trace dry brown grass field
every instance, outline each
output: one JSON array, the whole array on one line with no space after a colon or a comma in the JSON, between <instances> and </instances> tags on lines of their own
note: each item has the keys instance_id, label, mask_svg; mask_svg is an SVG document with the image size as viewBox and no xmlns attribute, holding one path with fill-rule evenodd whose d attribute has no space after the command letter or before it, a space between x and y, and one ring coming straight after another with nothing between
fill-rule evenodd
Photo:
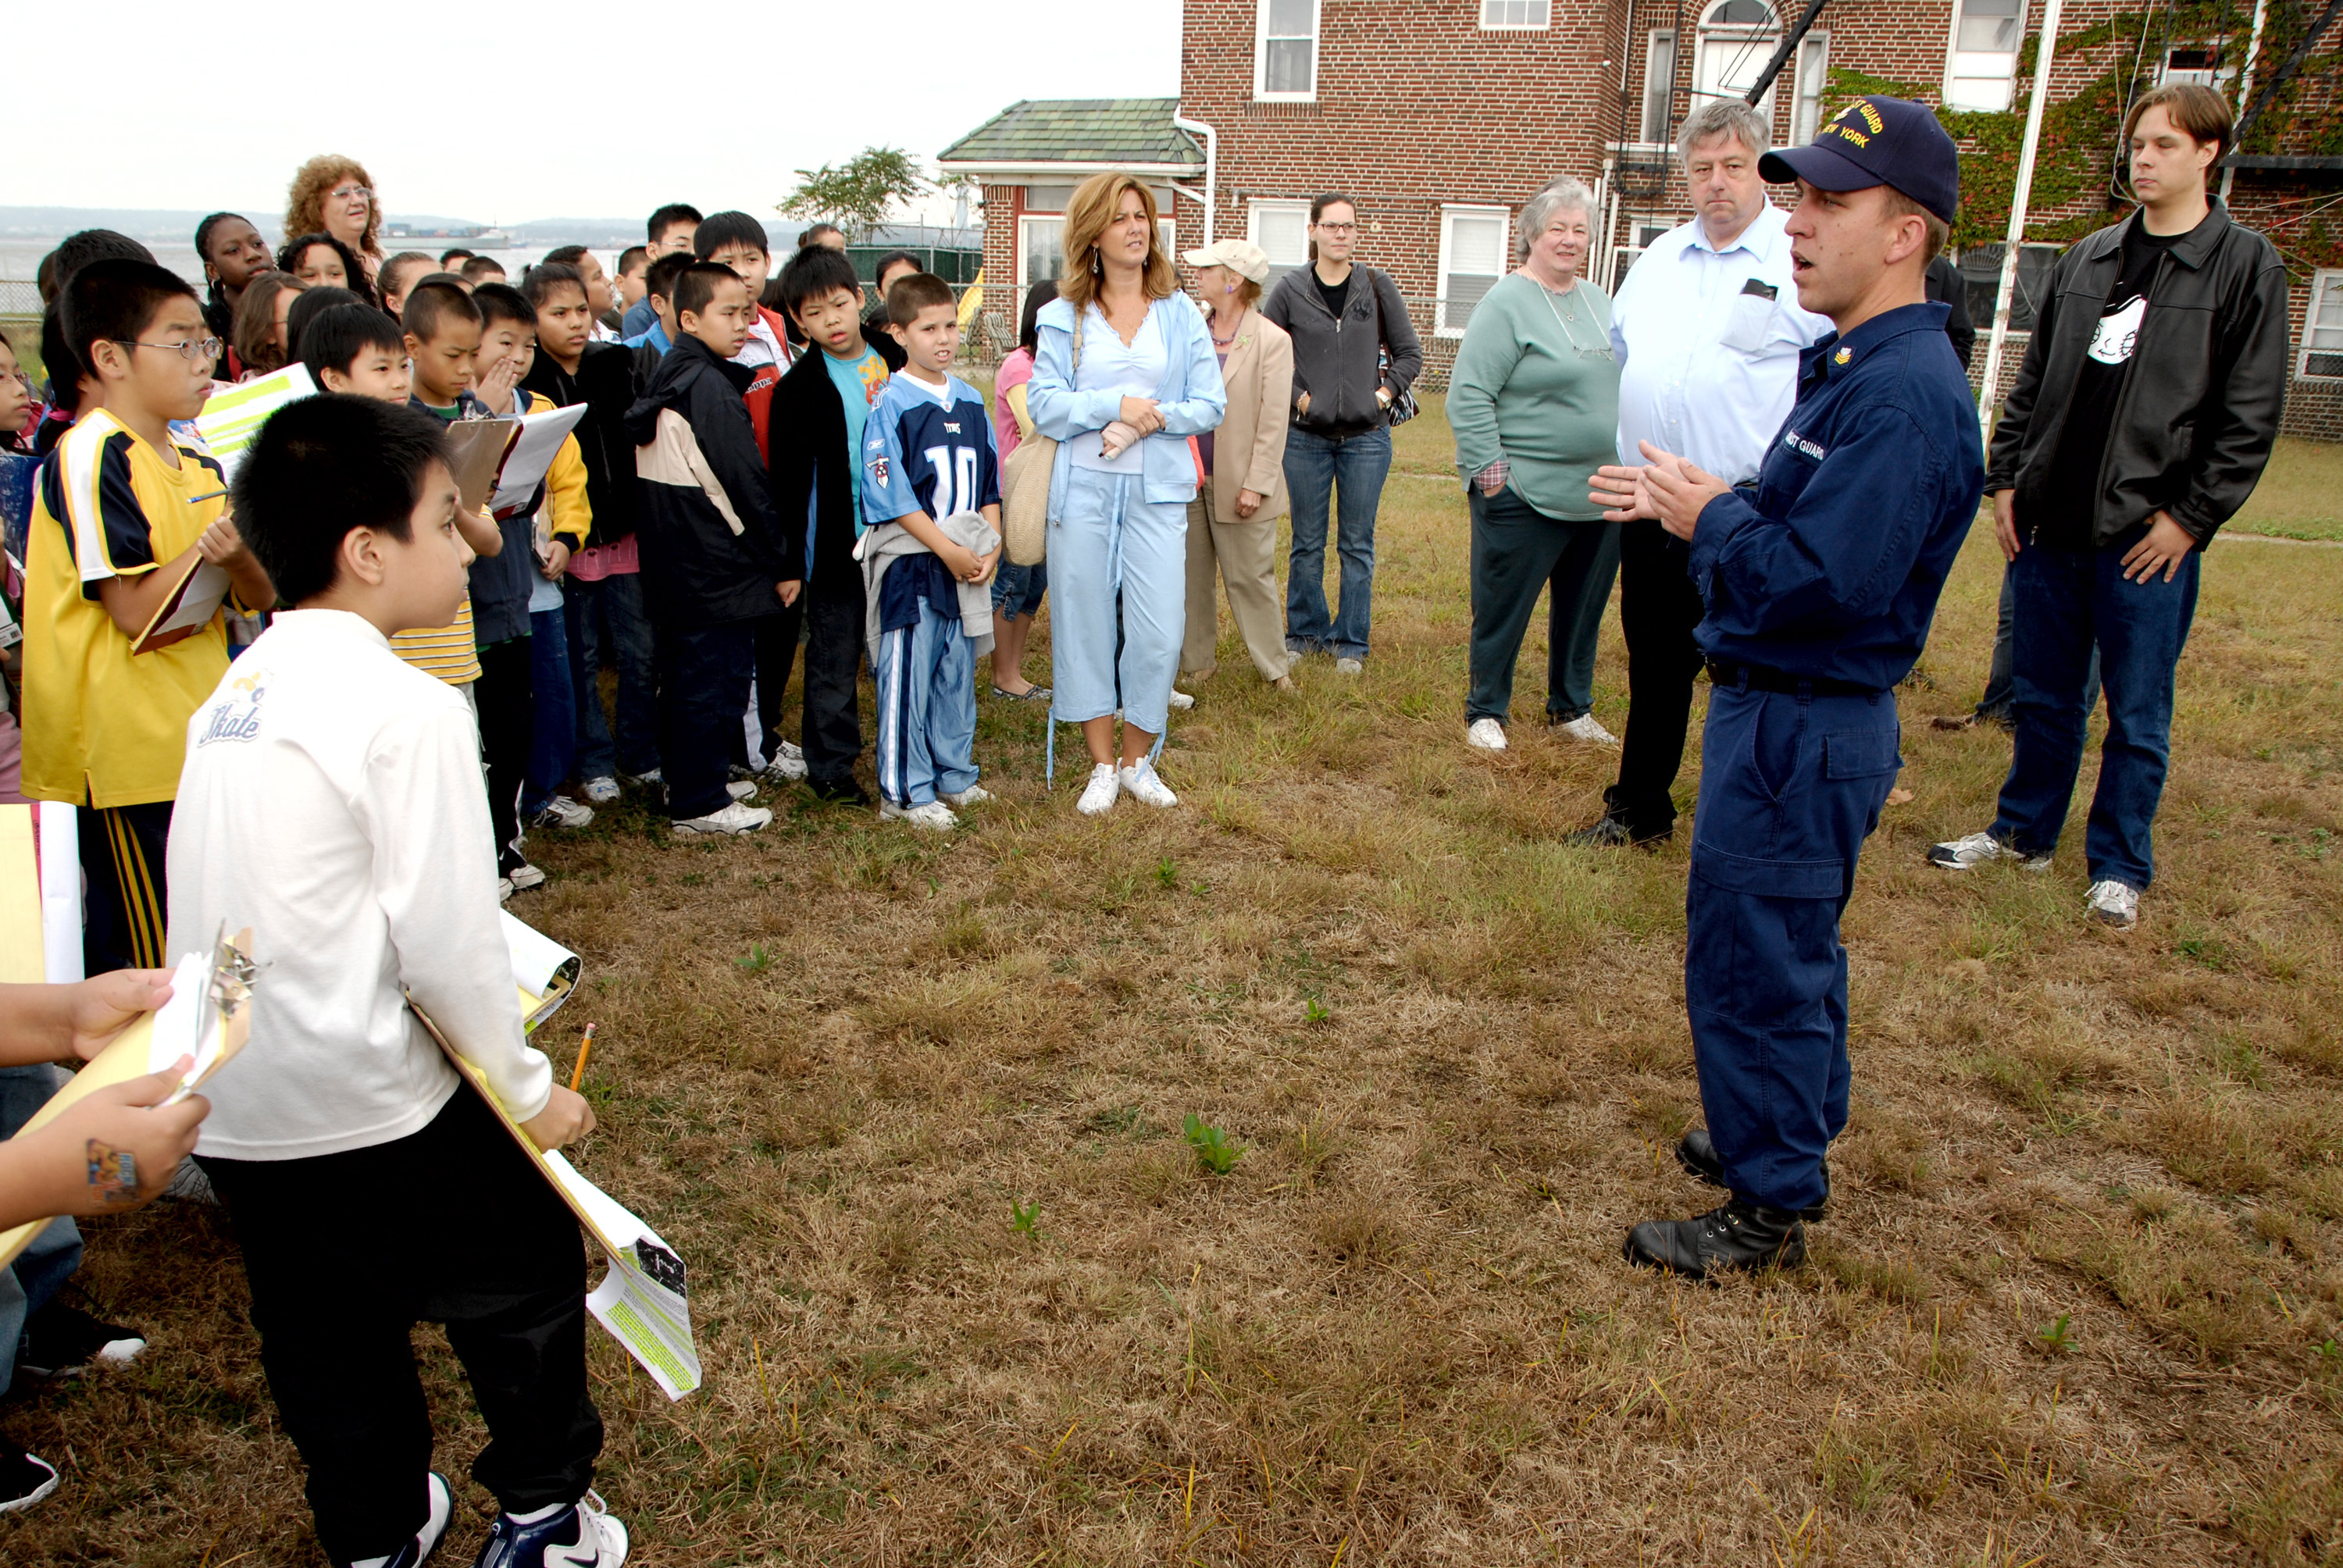
<instances>
[{"instance_id":1,"label":"dry brown grass field","mask_svg":"<svg viewBox=\"0 0 2343 1568\"><path fill-rule=\"evenodd\" d=\"M1223 620L1222 667L1175 725L1162 767L1182 807L1078 819L1069 775L1043 791L1040 714L987 701L978 751L999 801L947 840L785 795L771 829L735 843L677 844L637 802L534 848L552 879L513 908L586 956L584 991L540 1037L565 1071L588 1019L600 1025L587 1079L602 1121L578 1161L689 1260L707 1386L672 1405L597 1330L590 1356L609 1433L599 1483L650 1564L2303 1563L2343 1555L2343 550L2241 541L2215 548L2182 678L2157 883L2128 936L2086 924L2079 813L2053 874L1933 872L1924 846L1985 823L2009 751L1999 731L1932 732L1927 716L1966 709L1983 679L2000 563L1982 528L1958 563L1920 679L1902 694L1909 802L1889 809L1850 905L1855 1099L1809 1268L1712 1289L1627 1271L1617 1251L1631 1221L1710 1206L1668 1153L1698 1106L1680 994L1684 839L1653 855L1563 847L1596 812L1615 754L1558 741L1535 724L1544 628L1524 648L1514 750L1493 759L1463 747L1467 529L1436 407L1404 435L1382 521L1374 658L1359 681L1309 662L1291 701L1261 689ZM155 1341L133 1369L16 1399L0 1422L65 1471L59 1496L0 1525L0 1561L251 1568L321 1560L259 1367L233 1236L212 1211L169 1203L91 1227L86 1292ZM461 1513L443 1561L468 1562L493 1504L461 1477L485 1435L442 1335L417 1334ZM1192 1111L1243 1146L1227 1175L1207 1173L1181 1131ZM1624 722L1624 653L1606 626L1597 712Z\"/></svg>"}]
</instances>

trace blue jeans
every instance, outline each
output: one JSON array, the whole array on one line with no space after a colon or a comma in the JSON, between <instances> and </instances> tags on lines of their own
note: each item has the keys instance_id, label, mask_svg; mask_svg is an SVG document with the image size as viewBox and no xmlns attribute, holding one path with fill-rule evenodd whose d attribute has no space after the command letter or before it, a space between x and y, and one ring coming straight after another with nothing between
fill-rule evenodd
<instances>
[{"instance_id":1,"label":"blue jeans","mask_svg":"<svg viewBox=\"0 0 2343 1568\"><path fill-rule=\"evenodd\" d=\"M1295 425L1290 431L1282 466L1292 501L1292 550L1288 585L1286 639L1289 651L1297 654L1324 649L1338 658L1363 658L1368 650L1372 608L1374 527L1382 491L1392 460L1391 435L1385 427L1350 436L1326 437ZM1324 588L1324 559L1332 495L1339 490L1337 549L1340 560L1340 602L1331 618Z\"/></svg>"},{"instance_id":2,"label":"blue jeans","mask_svg":"<svg viewBox=\"0 0 2343 1568\"><path fill-rule=\"evenodd\" d=\"M652 628L645 608L640 576L626 572L588 583L573 578L565 580L565 624L577 719L575 771L583 779L648 773L658 767L656 685ZM614 666L618 672L616 746L603 710L598 673Z\"/></svg>"},{"instance_id":3,"label":"blue jeans","mask_svg":"<svg viewBox=\"0 0 2343 1568\"><path fill-rule=\"evenodd\" d=\"M2085 685L2094 643L2099 652L2108 715L2099 775L2086 829L2088 876L2146 890L2153 879L2152 826L2167 771L2176 667L2185 645L2198 592L2201 551L2191 550L2169 583L2157 572L2147 583L2124 581L2120 558L2146 532L2142 526L2098 549L2077 551L2034 546L2013 562L2016 618L2014 693L2016 737L2011 770L2001 791L1993 833L2027 856L2054 851L2068 812L2085 745Z\"/></svg>"},{"instance_id":4,"label":"blue jeans","mask_svg":"<svg viewBox=\"0 0 2343 1568\"><path fill-rule=\"evenodd\" d=\"M2006 567L1998 605L1996 630L1989 670L1988 684L1975 710L1975 718L2006 724L2015 723L2011 712L2013 689L2016 602L2015 563ZM2094 643L2082 704L2087 716L2097 705L2101 682L2098 648Z\"/></svg>"},{"instance_id":5,"label":"blue jeans","mask_svg":"<svg viewBox=\"0 0 2343 1568\"><path fill-rule=\"evenodd\" d=\"M1029 566L1011 565L1005 560L999 567L991 589L992 608L1008 621L1037 616L1048 587L1048 564L1046 560Z\"/></svg>"},{"instance_id":6,"label":"blue jeans","mask_svg":"<svg viewBox=\"0 0 2343 1568\"><path fill-rule=\"evenodd\" d=\"M572 669L565 635L566 604L560 608L531 612L531 746L521 799L524 818L541 810L568 777L577 750L576 707L571 688Z\"/></svg>"},{"instance_id":7,"label":"blue jeans","mask_svg":"<svg viewBox=\"0 0 2343 1568\"><path fill-rule=\"evenodd\" d=\"M60 1216L38 1232L9 1267L0 1269L0 1394L8 1391L26 1319L47 1302L78 1266L84 1247L73 1218ZM61 1085L63 1075L56 1068L45 1063L0 1069L0 1139L13 1137Z\"/></svg>"}]
</instances>

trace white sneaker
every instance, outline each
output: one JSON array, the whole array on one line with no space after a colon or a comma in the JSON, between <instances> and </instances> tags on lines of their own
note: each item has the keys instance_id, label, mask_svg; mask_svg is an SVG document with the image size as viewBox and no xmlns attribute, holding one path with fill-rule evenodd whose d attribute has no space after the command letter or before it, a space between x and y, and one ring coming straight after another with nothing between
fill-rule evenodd
<instances>
[{"instance_id":1,"label":"white sneaker","mask_svg":"<svg viewBox=\"0 0 2343 1568\"><path fill-rule=\"evenodd\" d=\"M663 773L661 769L655 768L642 774L623 774L619 776L621 782L627 785L640 788L663 786Z\"/></svg>"},{"instance_id":2,"label":"white sneaker","mask_svg":"<svg viewBox=\"0 0 2343 1568\"><path fill-rule=\"evenodd\" d=\"M1111 810L1119 798L1120 787L1116 769L1112 763L1097 763L1077 803L1077 812L1089 816L1101 816Z\"/></svg>"},{"instance_id":3,"label":"white sneaker","mask_svg":"<svg viewBox=\"0 0 2343 1568\"><path fill-rule=\"evenodd\" d=\"M1119 769L1117 779L1121 789L1146 804L1161 809L1167 809L1178 805L1178 798L1161 779L1151 762L1143 760L1137 767Z\"/></svg>"},{"instance_id":4,"label":"white sneaker","mask_svg":"<svg viewBox=\"0 0 2343 1568\"><path fill-rule=\"evenodd\" d=\"M1174 689L1169 695L1168 707L1174 710L1185 710L1193 709L1196 700L1193 695Z\"/></svg>"},{"instance_id":5,"label":"white sneaker","mask_svg":"<svg viewBox=\"0 0 2343 1568\"><path fill-rule=\"evenodd\" d=\"M615 777L605 775L588 779L582 787L581 793L587 801L598 805L616 802L621 796L620 787Z\"/></svg>"},{"instance_id":6,"label":"white sneaker","mask_svg":"<svg viewBox=\"0 0 2343 1568\"><path fill-rule=\"evenodd\" d=\"M2102 879L2093 884L2088 892L2088 908L2103 923L2118 930L2131 930L2137 923L2138 891L2128 885L2114 879Z\"/></svg>"},{"instance_id":7,"label":"white sneaker","mask_svg":"<svg viewBox=\"0 0 2343 1568\"><path fill-rule=\"evenodd\" d=\"M568 796L557 794L549 798L545 805L531 817L529 823L532 827L547 829L580 829L593 822L595 813L590 808L578 803Z\"/></svg>"},{"instance_id":8,"label":"white sneaker","mask_svg":"<svg viewBox=\"0 0 2343 1568\"><path fill-rule=\"evenodd\" d=\"M727 791L732 800L738 802L753 799L758 791L756 784L749 779L735 779L728 781Z\"/></svg>"},{"instance_id":9,"label":"white sneaker","mask_svg":"<svg viewBox=\"0 0 2343 1568\"><path fill-rule=\"evenodd\" d=\"M1345 657L1335 659L1334 669L1337 674L1348 676L1358 676L1363 674L1363 662L1356 658Z\"/></svg>"},{"instance_id":10,"label":"white sneaker","mask_svg":"<svg viewBox=\"0 0 2343 1568\"><path fill-rule=\"evenodd\" d=\"M973 784L966 790L958 792L940 791L940 799L954 809L963 809L969 806L990 801L997 798L980 784Z\"/></svg>"},{"instance_id":11,"label":"white sneaker","mask_svg":"<svg viewBox=\"0 0 2343 1568\"><path fill-rule=\"evenodd\" d=\"M1616 737L1610 732L1590 713L1555 727L1559 731L1574 739L1614 747L1620 744Z\"/></svg>"},{"instance_id":12,"label":"white sneaker","mask_svg":"<svg viewBox=\"0 0 2343 1568\"><path fill-rule=\"evenodd\" d=\"M809 775L801 747L786 741L778 741L764 771L767 778L791 782L803 779Z\"/></svg>"},{"instance_id":13,"label":"white sneaker","mask_svg":"<svg viewBox=\"0 0 2343 1568\"><path fill-rule=\"evenodd\" d=\"M1966 869L2003 858L2017 859L2023 869L2037 872L2049 870L2054 863L2052 855L2026 856L1987 832L1978 832L1933 845L1926 855L1928 863L1952 870Z\"/></svg>"},{"instance_id":14,"label":"white sneaker","mask_svg":"<svg viewBox=\"0 0 2343 1568\"><path fill-rule=\"evenodd\" d=\"M622 1568L630 1546L624 1524L608 1513L606 1503L590 1489L574 1506L548 1508L523 1520L500 1513L477 1562L498 1568L537 1568L558 1563L576 1568Z\"/></svg>"},{"instance_id":15,"label":"white sneaker","mask_svg":"<svg viewBox=\"0 0 2343 1568\"><path fill-rule=\"evenodd\" d=\"M675 820L671 823L672 831L679 835L709 835L739 834L759 829L769 824L774 814L768 809L749 806L737 799L719 810L699 818Z\"/></svg>"},{"instance_id":16,"label":"white sneaker","mask_svg":"<svg viewBox=\"0 0 2343 1568\"><path fill-rule=\"evenodd\" d=\"M1483 718L1473 721L1468 728L1466 743L1473 748L1493 751L1503 751L1509 748L1503 727L1495 719Z\"/></svg>"},{"instance_id":17,"label":"white sneaker","mask_svg":"<svg viewBox=\"0 0 2343 1568\"><path fill-rule=\"evenodd\" d=\"M497 896L500 905L508 902L517 890L509 879L499 877L497 885Z\"/></svg>"},{"instance_id":18,"label":"white sneaker","mask_svg":"<svg viewBox=\"0 0 2343 1568\"><path fill-rule=\"evenodd\" d=\"M882 819L901 820L921 828L938 830L948 830L959 826L959 819L949 806L939 800L906 807L881 799L879 814Z\"/></svg>"},{"instance_id":19,"label":"white sneaker","mask_svg":"<svg viewBox=\"0 0 2343 1568\"><path fill-rule=\"evenodd\" d=\"M528 890L543 885L547 877L540 869L524 860L507 870L503 876L516 890Z\"/></svg>"}]
</instances>

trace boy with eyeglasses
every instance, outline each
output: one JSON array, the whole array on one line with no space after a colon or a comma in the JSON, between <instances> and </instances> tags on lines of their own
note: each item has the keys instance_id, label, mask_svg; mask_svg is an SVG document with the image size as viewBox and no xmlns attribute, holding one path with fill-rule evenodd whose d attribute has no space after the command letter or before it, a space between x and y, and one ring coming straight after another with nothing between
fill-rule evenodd
<instances>
[{"instance_id":1,"label":"boy with eyeglasses","mask_svg":"<svg viewBox=\"0 0 2343 1568\"><path fill-rule=\"evenodd\" d=\"M88 808L79 840L86 881L85 972L164 966L165 852L190 716L218 682L229 661L222 618L160 637L137 655L132 646L199 557L227 570L235 600L248 611L274 604L271 583L225 514L225 481L217 461L169 429L201 412L219 349L191 285L153 263L111 258L79 268L59 299L71 351L102 389L100 404L63 436L35 489L25 566L23 790L27 797Z\"/></svg>"}]
</instances>

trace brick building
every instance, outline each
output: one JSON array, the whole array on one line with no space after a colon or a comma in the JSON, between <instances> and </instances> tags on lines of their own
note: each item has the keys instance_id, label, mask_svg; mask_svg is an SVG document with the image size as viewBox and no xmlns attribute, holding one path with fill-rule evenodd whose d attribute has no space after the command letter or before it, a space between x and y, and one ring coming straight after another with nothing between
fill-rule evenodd
<instances>
[{"instance_id":1,"label":"brick building","mask_svg":"<svg viewBox=\"0 0 2343 1568\"><path fill-rule=\"evenodd\" d=\"M1310 196L1338 190L1358 200L1363 259L1392 273L1411 302L1436 387L1478 297L1512 264L1518 205L1548 178L1573 174L1595 190L1605 231L1588 268L1595 282L1613 285L1647 243L1688 211L1671 143L1694 104L1747 92L1805 7L1785 0L1187 0L1180 98L1018 105L945 151L944 167L984 181L988 277L1018 280L998 307L1012 318L1022 285L1057 266L1051 218L1076 181L1102 167L1130 166L1151 179L1180 246L1201 244L1207 233L1248 235L1281 270L1303 264ZM1964 218L1955 240L1981 330L1989 322L2036 41L2041 0L1825 0L1760 102L1778 146L1805 140L1848 95L1887 91L1937 105L1964 152ZM2129 210L2118 180L2120 115L2137 93L2172 76L2210 82L2234 97L2249 51L2265 85L2308 25L2303 16L2275 15L2254 51L2249 6L2233 0L2066 0L2012 327L2030 324L2029 301L2062 246ZM2239 219L2271 231L2296 273L2297 383L2288 405L2289 431L2343 439L2343 227L2330 239L2319 213L2343 171L2343 134L2329 133L2343 26L2320 40L2249 140L2230 196ZM2006 357L2012 376L2025 340L2017 336Z\"/></svg>"}]
</instances>

